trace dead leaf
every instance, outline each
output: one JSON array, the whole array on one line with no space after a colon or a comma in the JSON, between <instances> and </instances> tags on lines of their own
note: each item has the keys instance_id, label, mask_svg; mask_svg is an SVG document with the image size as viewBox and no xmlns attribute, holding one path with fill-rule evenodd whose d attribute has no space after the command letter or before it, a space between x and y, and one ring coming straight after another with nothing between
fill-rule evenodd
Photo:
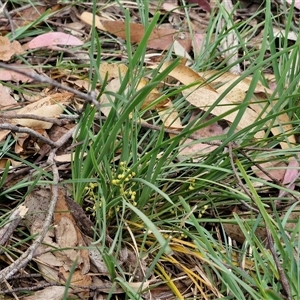
<instances>
[{"instance_id":1,"label":"dead leaf","mask_svg":"<svg viewBox=\"0 0 300 300\"><path fill-rule=\"evenodd\" d=\"M25 7L23 7L23 9L17 12L16 13L13 18L13 22L16 26L17 27L22 27L32 22L37 20L46 10L46 6L38 5L34 5L36 6L31 6L27 8Z\"/></svg>"},{"instance_id":2,"label":"dead leaf","mask_svg":"<svg viewBox=\"0 0 300 300\"><path fill-rule=\"evenodd\" d=\"M36 252L38 266L45 279L50 282L56 281L60 282L62 277L66 280L72 275L71 282L79 285L88 286L91 284L91 277L87 274L90 269L88 251L84 248L86 245L73 217L70 212L66 200L66 191L62 186L59 190L59 195L53 219L54 229L48 231L42 244L38 248ZM34 189L26 198L24 203L28 209L25 221L26 226L28 227L32 235L40 232L47 214L52 193L48 187L40 187ZM70 271L76 260L77 264L74 273L70 274ZM51 252L51 249L55 249L55 252ZM86 292L82 293L87 296Z\"/></svg>"},{"instance_id":3,"label":"dead leaf","mask_svg":"<svg viewBox=\"0 0 300 300\"><path fill-rule=\"evenodd\" d=\"M32 295L23 297L24 300L39 300L43 299L52 300L60 300L63 298L65 291L65 287L63 286L50 286L52 287L47 287L42 289L42 290L34 292L34 294ZM68 292L68 297L72 297L73 295L75 298L75 295L70 292L69 294Z\"/></svg>"},{"instance_id":4,"label":"dead leaf","mask_svg":"<svg viewBox=\"0 0 300 300\"><path fill-rule=\"evenodd\" d=\"M4 130L0 130L0 141L3 141L7 136L10 132L10 130L6 130L2 129ZM0 124L7 123L7 120L2 118L0 118Z\"/></svg>"},{"instance_id":5,"label":"dead leaf","mask_svg":"<svg viewBox=\"0 0 300 300\"><path fill-rule=\"evenodd\" d=\"M245 237L239 225L227 223L223 223L222 225L227 235L234 240L240 243L242 243L245 241ZM232 212L233 214L237 214L242 220L247 218L247 220L251 219L252 225L255 221L255 216L251 216L251 213L247 212L244 212L235 207ZM261 240L265 240L266 238L266 231L265 227L257 227L255 233L255 235L261 239Z\"/></svg>"},{"instance_id":6,"label":"dead leaf","mask_svg":"<svg viewBox=\"0 0 300 300\"><path fill-rule=\"evenodd\" d=\"M155 28L151 34L149 39L147 43L147 47L154 49L161 50L167 50L173 45L174 39L178 41L188 53L191 49L191 40L187 33L184 36L179 32L177 30L165 28ZM95 26L101 30L106 31L119 37L126 40L126 26L125 22L120 21L116 21L104 20L95 15ZM144 25L135 23L130 23L130 43L140 43L144 36L145 30ZM93 14L85 12L81 16L81 20L92 26L93 24Z\"/></svg>"},{"instance_id":7,"label":"dead leaf","mask_svg":"<svg viewBox=\"0 0 300 300\"><path fill-rule=\"evenodd\" d=\"M283 161L279 161L274 157L269 156L268 160L270 161L262 163L257 163L259 166L274 178L278 180L278 181L282 181L283 177L284 177L286 165ZM255 166L252 166L252 170L256 176L260 178L268 181L272 181L272 179L259 169ZM257 184L261 185L261 182Z\"/></svg>"},{"instance_id":8,"label":"dead leaf","mask_svg":"<svg viewBox=\"0 0 300 300\"><path fill-rule=\"evenodd\" d=\"M81 40L76 37L71 35L72 34L68 34L61 32L50 32L48 33L42 34L34 38L27 44L27 48L30 49L45 47L56 45L73 46L78 46L84 44Z\"/></svg>"},{"instance_id":9,"label":"dead leaf","mask_svg":"<svg viewBox=\"0 0 300 300\"><path fill-rule=\"evenodd\" d=\"M25 143L26 144L28 145L30 142L30 135L26 133L22 133L16 132L17 133L13 133L14 138L16 141L15 145L14 150L16 154L22 154L26 156L24 152L24 148L27 148L28 150L28 147L24 147Z\"/></svg>"},{"instance_id":10,"label":"dead leaf","mask_svg":"<svg viewBox=\"0 0 300 300\"><path fill-rule=\"evenodd\" d=\"M194 4L198 4L200 8L204 9L203 10L207 12L211 12L211 8L209 2L206 0L186 0L187 3Z\"/></svg>"},{"instance_id":11,"label":"dead leaf","mask_svg":"<svg viewBox=\"0 0 300 300\"><path fill-rule=\"evenodd\" d=\"M287 0L285 1L291 5L294 3L294 7L300 10L300 0Z\"/></svg>"},{"instance_id":12,"label":"dead leaf","mask_svg":"<svg viewBox=\"0 0 300 300\"><path fill-rule=\"evenodd\" d=\"M4 36L0 36L0 60L5 61L9 61L13 55L23 53L24 51L22 47L18 41L16 41L10 42L8 38Z\"/></svg>"},{"instance_id":13,"label":"dead leaf","mask_svg":"<svg viewBox=\"0 0 300 300\"><path fill-rule=\"evenodd\" d=\"M210 90L202 88L191 88L183 90L182 93L185 96L186 100L196 107L200 109L205 111L209 109L214 106L211 113L217 116L221 115L228 112L230 110L236 108L236 104L232 103L226 98L219 99L219 94ZM258 114L249 108L247 108L245 112L246 117L241 119L237 127L237 131L250 126L257 121ZM227 115L223 119L232 123L233 123L236 118L238 112L237 110ZM265 132L258 132L253 135L257 138L264 138ZM215 106L215 102L219 101L219 105Z\"/></svg>"},{"instance_id":14,"label":"dead leaf","mask_svg":"<svg viewBox=\"0 0 300 300\"><path fill-rule=\"evenodd\" d=\"M224 85L216 90L211 85L207 84L205 79L187 66L179 65L168 74L186 85L194 85L194 87L183 90L182 93L189 102L196 107L205 111L214 106L211 113L217 116L226 113L237 106L241 97L246 89L248 90L246 81L242 81L239 86L235 90L236 95L232 96L233 90L230 94L228 99L227 95L221 99L219 98L225 87ZM244 115L245 117L241 119L237 127L238 130L248 127L250 128L252 124L256 122L262 110L257 103L252 102L248 105L252 108L246 108ZM287 132L292 130L289 119L285 113L282 113L275 121L278 126L272 126L271 131L275 136L282 133L282 127ZM237 110L227 115L223 118L232 123L235 119L238 112ZM261 132L256 132L254 136L260 139L264 138L265 134L262 130ZM268 91L262 85L258 86L258 91ZM291 143L295 143L295 139L294 136L288 136L288 138ZM163 71L170 63L165 63L159 71ZM290 147L286 142L281 143L282 148ZM237 78L236 75L231 74L229 78ZM215 101L219 101L219 105L215 106ZM227 77L226 85L230 81ZM156 66L150 67L155 69ZM278 124L286 124L280 126ZM267 111L269 112L271 108ZM263 115L265 116L267 112ZM267 124L271 122L270 120Z\"/></svg>"},{"instance_id":15,"label":"dead leaf","mask_svg":"<svg viewBox=\"0 0 300 300\"><path fill-rule=\"evenodd\" d=\"M216 92L216 91L211 85L207 83L206 79L190 68L181 64L180 64L174 68L168 75L173 77L184 84L184 85L188 85L195 84L193 85L202 84L204 85L201 88ZM171 62L170 63L168 62L169 63L164 63L159 70L161 72L165 70L166 68L170 66ZM159 66L152 66L151 69L155 69Z\"/></svg>"},{"instance_id":16,"label":"dead leaf","mask_svg":"<svg viewBox=\"0 0 300 300\"><path fill-rule=\"evenodd\" d=\"M201 50L203 46L203 44L205 41L205 33L195 33L194 36L194 38L192 42L194 53L197 57L199 55Z\"/></svg>"},{"instance_id":17,"label":"dead leaf","mask_svg":"<svg viewBox=\"0 0 300 300\"><path fill-rule=\"evenodd\" d=\"M99 101L101 105L100 108L102 113L107 117L109 114L113 106L113 97L108 95L105 93L103 93L100 98L100 101ZM114 92L115 93L119 90L121 85L120 80L119 78L116 78L112 80L106 85L106 91Z\"/></svg>"},{"instance_id":18,"label":"dead leaf","mask_svg":"<svg viewBox=\"0 0 300 300\"><path fill-rule=\"evenodd\" d=\"M193 157L194 161L198 161L197 156L209 153L216 149L219 146L210 145L197 141L190 139L186 139L181 145L181 149L180 149L178 158L181 159L187 157ZM192 134L195 136L200 138L198 139L218 136L220 136L223 134L223 128L216 122L197 130ZM195 119L197 119L200 112L199 110L195 109L191 116L189 123ZM204 123L208 121L212 118L208 117L201 122ZM214 142L221 142L217 138ZM199 123L196 124L199 125Z\"/></svg>"},{"instance_id":19,"label":"dead leaf","mask_svg":"<svg viewBox=\"0 0 300 300\"><path fill-rule=\"evenodd\" d=\"M295 186L295 182L299 177L300 172L298 159L297 161L295 158L296 157L292 157L286 169L282 182L290 191L294 190ZM280 198L284 197L287 193L286 191L280 190L279 193L278 198ZM298 157L300 156L299 154Z\"/></svg>"},{"instance_id":20,"label":"dead leaf","mask_svg":"<svg viewBox=\"0 0 300 300\"><path fill-rule=\"evenodd\" d=\"M59 116L64 110L64 105L68 104L73 96L72 93L65 92L63 93L58 93L48 96L26 106L18 110L16 114L32 114L40 116L49 117L51 118ZM20 125L25 127L43 129L47 129L51 128L53 124L48 122L31 119L20 119L16 118L11 120L11 123L14 124Z\"/></svg>"},{"instance_id":21,"label":"dead leaf","mask_svg":"<svg viewBox=\"0 0 300 300\"><path fill-rule=\"evenodd\" d=\"M201 74L204 78L209 78L215 75L218 75L216 84L218 85L217 92L221 94L234 83L234 86L231 90L225 97L232 103L238 104L243 102L247 91L248 91L252 78L248 77L236 83L239 77L238 75L232 74L229 71L219 76L216 71L209 71ZM274 93L269 89L258 82L256 86L254 92L257 99L258 100L254 99L249 103L249 107L256 112L257 116L261 113L267 104L268 97ZM286 113L282 112L282 114L278 116L273 120L267 121L266 124L270 124L274 121L271 131L274 136L293 131L293 127L289 118ZM268 113L271 113L273 107L276 103L275 99L272 104L270 104L264 112L262 117L266 117ZM294 144L296 143L294 135L288 135L287 137L290 143ZM280 144L282 148L289 148L290 146L285 142L281 142Z\"/></svg>"},{"instance_id":22,"label":"dead leaf","mask_svg":"<svg viewBox=\"0 0 300 300\"><path fill-rule=\"evenodd\" d=\"M139 291L147 289L150 285L151 280L146 280L148 281L136 282L128 282L129 286L136 292L140 292Z\"/></svg>"},{"instance_id":23,"label":"dead leaf","mask_svg":"<svg viewBox=\"0 0 300 300\"><path fill-rule=\"evenodd\" d=\"M88 12L84 12L80 15L80 19L87 24L93 26L93 20L95 20L95 27L103 31L106 31L105 27L103 25L99 16L92 16L94 15Z\"/></svg>"},{"instance_id":24,"label":"dead leaf","mask_svg":"<svg viewBox=\"0 0 300 300\"><path fill-rule=\"evenodd\" d=\"M181 123L180 117L178 113L174 107L172 102L170 99L168 103L164 108L157 108L157 112L158 112L163 122L165 127L171 129L182 129L183 127Z\"/></svg>"},{"instance_id":25,"label":"dead leaf","mask_svg":"<svg viewBox=\"0 0 300 300\"><path fill-rule=\"evenodd\" d=\"M0 161L0 170L3 170L6 166L6 165L9 161L10 166L15 167L22 165L22 162L16 161L9 158L1 158Z\"/></svg>"},{"instance_id":26,"label":"dead leaf","mask_svg":"<svg viewBox=\"0 0 300 300\"><path fill-rule=\"evenodd\" d=\"M107 76L107 80L110 81L106 86L106 90L111 91L115 93L119 90L120 86L120 81L126 74L128 70L127 66L123 64L111 64L103 62L100 66L99 71L100 74L103 79ZM166 109L170 104L170 99L165 99L158 102L157 99L162 96L158 89L154 87L150 93L146 97L142 105L142 109L146 108L151 109L159 108L160 109ZM111 99L105 94L103 94L100 99L100 102L103 104L101 110L107 117L111 109L112 105ZM144 78L141 78L136 88L137 90L141 90L143 88L148 85L148 80Z\"/></svg>"},{"instance_id":27,"label":"dead leaf","mask_svg":"<svg viewBox=\"0 0 300 300\"><path fill-rule=\"evenodd\" d=\"M0 108L6 108L12 106L13 106L18 103L17 102L10 94L10 90L9 88L4 86L0 83Z\"/></svg>"}]
</instances>

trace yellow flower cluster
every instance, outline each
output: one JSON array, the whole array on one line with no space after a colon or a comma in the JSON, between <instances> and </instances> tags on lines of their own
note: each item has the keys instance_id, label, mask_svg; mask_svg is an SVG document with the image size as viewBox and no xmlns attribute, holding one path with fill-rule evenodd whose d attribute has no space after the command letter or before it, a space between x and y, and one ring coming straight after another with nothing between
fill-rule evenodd
<instances>
[{"instance_id":1,"label":"yellow flower cluster","mask_svg":"<svg viewBox=\"0 0 300 300\"><path fill-rule=\"evenodd\" d=\"M114 175L114 177L111 182L112 184L117 186L119 187L120 195L131 201L133 205L136 205L136 192L132 191L132 187L136 184L134 182L130 182L130 178L131 180L136 174L134 171L130 172L130 168L127 167L125 162L120 162L120 173Z\"/></svg>"},{"instance_id":2,"label":"yellow flower cluster","mask_svg":"<svg viewBox=\"0 0 300 300\"><path fill-rule=\"evenodd\" d=\"M91 207L87 207L86 210L89 211L93 211L92 215L95 216L95 212L97 207L96 206L97 201L98 199L98 195L95 193L98 191L94 190L98 187L98 184L96 183L90 183L84 188L86 192L85 196L86 196L88 200L94 202L94 204L92 208ZM100 208L102 204L101 198L99 202L99 203L97 204Z\"/></svg>"},{"instance_id":3,"label":"yellow flower cluster","mask_svg":"<svg viewBox=\"0 0 300 300\"><path fill-rule=\"evenodd\" d=\"M98 185L97 183L90 183L84 188L86 192L86 194L85 195L89 197L87 198L91 201L96 201L98 197L95 193L95 189L99 186Z\"/></svg>"},{"instance_id":4,"label":"yellow flower cluster","mask_svg":"<svg viewBox=\"0 0 300 300\"><path fill-rule=\"evenodd\" d=\"M209 206L208 205L204 205L203 208L199 213L198 218L201 218L202 216L208 208Z\"/></svg>"},{"instance_id":5,"label":"yellow flower cluster","mask_svg":"<svg viewBox=\"0 0 300 300\"><path fill-rule=\"evenodd\" d=\"M190 190L194 190L195 182L195 180L196 179L192 178L189 180L190 184L188 189Z\"/></svg>"}]
</instances>

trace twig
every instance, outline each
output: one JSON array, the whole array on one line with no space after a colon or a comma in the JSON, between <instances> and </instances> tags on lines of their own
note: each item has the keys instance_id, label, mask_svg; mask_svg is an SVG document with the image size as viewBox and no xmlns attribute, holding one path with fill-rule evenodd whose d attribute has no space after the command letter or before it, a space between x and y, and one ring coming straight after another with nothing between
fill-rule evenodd
<instances>
[{"instance_id":1,"label":"twig","mask_svg":"<svg viewBox=\"0 0 300 300\"><path fill-rule=\"evenodd\" d=\"M94 93L89 94L83 93L77 90L67 86L63 85L56 81L51 79L51 78L34 73L29 73L25 71L24 71L20 68L12 66L9 65L4 63L0 63L0 68L1 68L13 71L26 76L33 79L33 80L51 85L56 87L70 92L87 101L92 104L96 107L99 112L100 110L100 104L97 100Z\"/></svg>"},{"instance_id":2,"label":"twig","mask_svg":"<svg viewBox=\"0 0 300 300\"><path fill-rule=\"evenodd\" d=\"M17 272L23 267L27 265L27 263L31 261L33 257L36 250L44 239L48 231L50 225L52 221L54 211L58 198L58 190L59 174L58 169L54 161L55 153L61 146L67 142L74 132L75 128L72 128L57 141L54 145L56 146L50 153L47 162L52 168L53 177L52 192L51 200L49 205L47 217L46 217L41 231L39 235L30 247L13 263L4 269L0 273L0 283L9 278Z\"/></svg>"},{"instance_id":3,"label":"twig","mask_svg":"<svg viewBox=\"0 0 300 300\"><path fill-rule=\"evenodd\" d=\"M269 248L271 252L277 268L279 274L279 278L285 295L286 295L288 300L292 299L291 297L291 293L289 283L287 279L283 269L281 265L277 254L274 248L274 245L272 237L269 229L266 227L267 238L268 242Z\"/></svg>"},{"instance_id":4,"label":"twig","mask_svg":"<svg viewBox=\"0 0 300 300\"><path fill-rule=\"evenodd\" d=\"M18 288L9 289L5 290L1 290L0 293L1 294L8 294L18 292L24 291L26 292L31 291L35 291L46 287L53 286L61 286L63 285L59 285L56 281L54 284L54 282L52 283L46 283L35 286L30 286Z\"/></svg>"},{"instance_id":5,"label":"twig","mask_svg":"<svg viewBox=\"0 0 300 300\"><path fill-rule=\"evenodd\" d=\"M31 119L36 120L43 121L54 124L60 126L62 126L68 123L70 121L62 119L50 118L42 116L31 114L25 114L9 113L5 112L7 113L0 113L0 118L7 119Z\"/></svg>"},{"instance_id":6,"label":"twig","mask_svg":"<svg viewBox=\"0 0 300 300\"><path fill-rule=\"evenodd\" d=\"M29 128L25 127L19 127L11 124L5 123L4 124L0 124L0 130L10 130L16 132L22 133L26 133L30 135L39 139L45 143L55 148L55 142L54 142L49 139L45 137L39 133Z\"/></svg>"},{"instance_id":7,"label":"twig","mask_svg":"<svg viewBox=\"0 0 300 300\"><path fill-rule=\"evenodd\" d=\"M251 194L245 186L241 180L235 167L233 156L232 144L230 143L229 142L228 147L229 155L231 166L233 170L234 175L237 180L239 185L244 191L251 200L255 203L255 202L252 195ZM258 209L251 207L249 204L242 200L239 200L241 203L251 211L256 211L254 212L260 213Z\"/></svg>"},{"instance_id":8,"label":"twig","mask_svg":"<svg viewBox=\"0 0 300 300\"><path fill-rule=\"evenodd\" d=\"M41 140L45 143L49 145L54 148L59 148L63 145L60 144L60 140L54 142L35 131L29 128L25 127L19 127L14 125L3 123L5 124L0 124L0 130L2 129L14 131L15 132L26 133ZM76 128L76 126L75 126L65 134L70 134L69 137L70 138L74 132ZM63 138L65 136L64 134Z\"/></svg>"}]
</instances>

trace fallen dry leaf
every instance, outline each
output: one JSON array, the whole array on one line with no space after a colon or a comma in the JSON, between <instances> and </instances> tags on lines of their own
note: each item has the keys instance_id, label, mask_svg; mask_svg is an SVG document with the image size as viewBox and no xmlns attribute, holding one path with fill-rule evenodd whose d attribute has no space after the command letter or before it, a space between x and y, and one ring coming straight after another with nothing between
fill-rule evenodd
<instances>
[{"instance_id":1,"label":"fallen dry leaf","mask_svg":"<svg viewBox=\"0 0 300 300\"><path fill-rule=\"evenodd\" d=\"M158 112L164 124L165 128L173 129L177 130L178 129L182 129L183 127L181 123L180 117L178 113L175 109L171 100L169 100L168 104L163 108L157 108L157 112Z\"/></svg>"},{"instance_id":2,"label":"fallen dry leaf","mask_svg":"<svg viewBox=\"0 0 300 300\"><path fill-rule=\"evenodd\" d=\"M22 162L18 162L20 161L13 160L9 158L1 158L0 161L0 170L3 170L6 166L7 162L8 164L8 161L10 166L15 167L22 165Z\"/></svg>"},{"instance_id":3,"label":"fallen dry leaf","mask_svg":"<svg viewBox=\"0 0 300 300\"><path fill-rule=\"evenodd\" d=\"M207 83L206 79L190 68L184 65L181 64L177 66L168 74L173 77L184 84L184 85L188 85L195 84L195 85L199 84L203 84L203 86L201 86L201 88L209 90L213 92L217 92L216 91L211 85ZM171 63L167 62L162 65L159 70L160 72L164 71L167 67L169 67ZM156 64L155 66L151 66L151 68L155 69L159 67Z\"/></svg>"},{"instance_id":4,"label":"fallen dry leaf","mask_svg":"<svg viewBox=\"0 0 300 300\"><path fill-rule=\"evenodd\" d=\"M23 7L23 9L19 11L17 11L12 20L16 27L22 27L32 22L37 20L46 10L46 6L39 5L36 5L32 6L27 7L29 8Z\"/></svg>"},{"instance_id":5,"label":"fallen dry leaf","mask_svg":"<svg viewBox=\"0 0 300 300\"><path fill-rule=\"evenodd\" d=\"M0 36L0 60L5 61L9 61L13 55L23 53L24 51L22 47L18 41L16 41L10 42L8 38L3 36Z\"/></svg>"},{"instance_id":6,"label":"fallen dry leaf","mask_svg":"<svg viewBox=\"0 0 300 300\"><path fill-rule=\"evenodd\" d=\"M45 280L49 282L64 282L72 275L71 283L84 286L90 286L91 282L91 278L88 274L90 267L88 252L85 248L86 245L73 217L70 212L66 200L66 190L62 186L59 190L59 195L53 219L54 229L49 230L43 242L36 251L38 266ZM40 187L34 189L26 198L24 204L28 209L24 222L29 229L32 235L36 234L40 232L44 223L44 220L47 214L52 193L49 187ZM69 273L76 260L77 264L74 273ZM87 296L87 292L83 292L83 295ZM53 248L57 251L52 252Z\"/></svg>"},{"instance_id":7,"label":"fallen dry leaf","mask_svg":"<svg viewBox=\"0 0 300 300\"><path fill-rule=\"evenodd\" d=\"M25 300L39 300L43 299L52 300L62 300L65 292L65 287L63 286L52 286L50 287L46 287L39 291L34 292L34 294L29 296L26 296L21 299ZM68 297L75 297L75 295L70 292L69 294L68 292Z\"/></svg>"},{"instance_id":8,"label":"fallen dry leaf","mask_svg":"<svg viewBox=\"0 0 300 300\"><path fill-rule=\"evenodd\" d=\"M187 3L194 4L198 4L200 8L201 7L204 11L208 12L211 12L211 8L209 2L206 0L186 0Z\"/></svg>"},{"instance_id":9,"label":"fallen dry leaf","mask_svg":"<svg viewBox=\"0 0 300 300\"><path fill-rule=\"evenodd\" d=\"M188 53L191 49L191 40L187 33L183 34L174 29L162 28L155 28L151 34L149 39L147 43L147 47L154 49L161 50L167 50L173 45L174 39L178 41ZM120 21L116 21L104 20L95 15L95 26L101 30L106 31L119 37L126 40L126 26L125 22ZM140 43L144 36L145 30L144 25L135 23L130 23L130 43ZM81 16L81 20L88 24L92 26L93 24L93 14L85 12Z\"/></svg>"},{"instance_id":10,"label":"fallen dry leaf","mask_svg":"<svg viewBox=\"0 0 300 300\"><path fill-rule=\"evenodd\" d=\"M294 7L295 7L300 10L300 0L287 0L285 1L291 5L294 3Z\"/></svg>"},{"instance_id":11,"label":"fallen dry leaf","mask_svg":"<svg viewBox=\"0 0 300 300\"><path fill-rule=\"evenodd\" d=\"M0 83L0 108L7 108L11 106L13 106L18 103L17 102L10 94L10 89L8 87L4 86Z\"/></svg>"},{"instance_id":12,"label":"fallen dry leaf","mask_svg":"<svg viewBox=\"0 0 300 300\"><path fill-rule=\"evenodd\" d=\"M203 46L203 44L205 40L205 33L195 33L194 36L194 40L193 38L192 44L194 52L194 53L197 57L199 55L201 50Z\"/></svg>"},{"instance_id":13,"label":"fallen dry leaf","mask_svg":"<svg viewBox=\"0 0 300 300\"><path fill-rule=\"evenodd\" d=\"M64 110L64 105L68 104L73 96L73 94L68 92L58 93L50 95L35 102L31 103L17 111L17 114L32 114L51 118L59 116ZM53 124L48 122L31 119L18 119L16 118L11 120L11 123L14 124L20 125L25 127L41 129L47 129L51 128Z\"/></svg>"},{"instance_id":14,"label":"fallen dry leaf","mask_svg":"<svg viewBox=\"0 0 300 300\"><path fill-rule=\"evenodd\" d=\"M220 96L224 90L228 87L229 82L234 78L237 79L237 75L230 74L227 79L225 74L224 84L216 90L212 87L212 84L204 84L207 82L204 77L198 74L187 66L179 65L168 74L186 85L193 85L193 87L183 90L182 93L189 102L196 107L205 111L214 106L211 113L217 116L226 113L230 110L236 108L237 104L241 103L243 96L248 89L251 80L247 78L239 83L236 88L220 100ZM259 104L252 101L244 113L245 117L241 119L237 127L238 130L249 127L258 120L262 110ZM289 119L285 113L284 113L275 120L275 126L272 126L271 131L275 136L282 133L283 128L285 132L289 132L292 130ZM235 119L238 111L235 111L227 115L223 118L232 123ZM256 91L257 97L262 90L265 94L268 90L268 89L258 84ZM262 139L266 134L262 131L254 133L255 138ZM170 65L170 63L164 63L160 69L160 72ZM295 143L295 137L290 135L288 137L290 143ZM290 147L286 142L281 143L282 148ZM262 115L265 116L273 108L271 107ZM159 66L152 66L152 68L156 68ZM217 100L219 104L215 106ZM270 120L267 124L271 124Z\"/></svg>"},{"instance_id":15,"label":"fallen dry leaf","mask_svg":"<svg viewBox=\"0 0 300 300\"><path fill-rule=\"evenodd\" d=\"M248 77L237 83L236 82L240 76L227 72L217 77L216 82L218 86L217 91L220 95L221 94L234 83L234 87L231 90L225 97L232 103L238 104L243 102L252 80L250 77ZM264 86L262 84L258 83L255 88L254 94L258 100L254 99L249 103L249 107L256 112L257 116L263 112L262 117L266 117L268 113L272 113L272 108L276 103L275 99L265 110L269 95L271 95L272 91ZM286 113L283 112L273 120L267 121L266 122L267 125L272 125L271 131L274 136L280 135L283 133L293 132L293 127L289 118ZM201 74L204 77L209 78L212 76L217 75L217 71L209 71ZM296 143L294 135L287 135L287 138L290 143L294 144ZM289 144L285 142L281 142L280 144L282 148L290 148ZM248 118L249 110L245 114Z\"/></svg>"},{"instance_id":16,"label":"fallen dry leaf","mask_svg":"<svg viewBox=\"0 0 300 300\"><path fill-rule=\"evenodd\" d=\"M81 40L76 37L71 35L72 34L68 34L61 32L50 32L48 33L42 34L34 38L27 44L27 48L30 49L45 47L56 45L73 46L78 46L84 44Z\"/></svg>"},{"instance_id":17,"label":"fallen dry leaf","mask_svg":"<svg viewBox=\"0 0 300 300\"><path fill-rule=\"evenodd\" d=\"M181 160L187 158L193 157L194 162L199 160L198 156L209 153L216 149L219 146L210 145L191 139L187 139L180 145L180 149L178 157ZM195 131L195 132L192 134L200 139L204 138L220 136L223 134L223 128L216 122L209 125ZM195 110L190 118L189 122L191 122L195 119L197 119L199 114L199 110ZM210 116L201 122L204 123L210 120ZM214 138L213 142L221 142Z\"/></svg>"},{"instance_id":18,"label":"fallen dry leaf","mask_svg":"<svg viewBox=\"0 0 300 300\"><path fill-rule=\"evenodd\" d=\"M295 186L295 182L299 177L300 171L299 164L298 160L295 159L295 157L292 157L287 167L283 178L282 183L284 185L290 190L294 190ZM284 197L287 193L286 191L280 190L278 197L279 198L280 198Z\"/></svg>"},{"instance_id":19,"label":"fallen dry leaf","mask_svg":"<svg viewBox=\"0 0 300 300\"><path fill-rule=\"evenodd\" d=\"M270 157L268 162L261 163L257 163L260 167L274 178L279 181L282 181L283 177L284 177L286 165L283 161L279 161L274 157ZM272 179L267 175L255 166L252 166L252 170L256 176L260 178L268 181L272 181ZM256 184L260 185L263 183L258 183Z\"/></svg>"}]
</instances>

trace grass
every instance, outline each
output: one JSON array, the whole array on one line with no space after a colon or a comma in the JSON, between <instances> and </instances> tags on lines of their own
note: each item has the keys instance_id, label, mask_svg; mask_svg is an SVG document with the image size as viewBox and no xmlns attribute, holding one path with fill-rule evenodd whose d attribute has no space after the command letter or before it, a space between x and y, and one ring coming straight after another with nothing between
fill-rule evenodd
<instances>
[{"instance_id":1,"label":"grass","mask_svg":"<svg viewBox=\"0 0 300 300\"><path fill-rule=\"evenodd\" d=\"M143 40L137 45L131 45L129 35L131 16L122 2L117 2L123 13L127 28L128 39L122 45L126 52L122 61L129 69L120 76L120 86L117 91L106 89L109 79L99 72L105 52L100 34L95 29L91 29L91 39L83 47L89 49L90 65L72 65L72 72L79 70L84 74L82 67L89 67L88 79L91 91L99 90L98 100L105 95L109 101L106 105L111 110L105 118L94 106L87 104L78 121L72 151L71 178L62 180L62 184L68 185L74 201L88 210L95 224L93 240L108 270L108 278L114 283L106 299L117 299L114 288L120 285L126 294L125 299L141 299L145 293L167 285L171 293L168 299L195 299L189 286L193 287L197 299L297 299L300 290L298 261L299 257L299 220L288 234L284 227L297 202L283 215L273 204L280 190L286 190L299 200L298 188L292 191L274 182L257 177L252 168L255 163L269 161L270 155L275 160L287 162L298 154L298 147L291 144L289 137L299 131L299 40L290 45L284 35L276 37L274 31L277 19L271 10L270 1L249 19L236 23L228 12L219 4L217 13L210 18L205 42L200 52L195 58L191 68L199 72L212 69L218 72L207 80L213 84L234 65L226 65L228 49L220 49L220 42L233 32L240 43L230 50L242 53L235 64L245 62L249 63L245 71L220 96L201 118L175 135L168 135L160 112L156 109L143 108L143 103L154 87L161 86L162 100L168 97L173 100L173 107L183 122L187 122L193 108L181 93L188 87L168 85L168 74L181 63L170 51L164 57L173 57L170 65L163 71L164 58L154 70L145 64L148 37L161 19L158 13L149 18L149 2L137 0L137 11L143 24L148 24ZM248 76L253 77L243 103L239 103L231 110L238 112L227 132L218 137L220 144L215 150L202 155L198 161L191 157L178 161L178 155L182 147L181 142L202 127L226 118L227 112L208 121L204 119L233 88ZM4 168L0 182L2 202L17 200L21 203L34 185L40 186L52 180L51 172L14 154L12 137L8 137L2 144L1 156L11 158L34 170L33 175L4 190L4 181L9 172L9 164ZM252 98L259 98L262 115L250 126L238 130L241 119L247 118L246 109ZM272 94L266 99L260 99L255 90L258 83L267 84L264 71L272 68L276 84ZM263 13L265 18L261 41L258 49L245 42L245 37L253 36L259 29L260 24L249 29L248 22L255 19L259 13ZM39 20L20 29L12 40L37 34L34 25L49 17L46 12ZM225 224L231 224L246 237L244 242L233 245L227 233ZM232 208L242 203L257 208L260 213L250 212L245 216L237 214L231 215ZM127 271L118 258L126 247L136 254ZM24 247L30 238L21 231L21 237L9 248L1 250L17 257L16 245ZM293 126L293 132L286 132L280 118L283 112L287 113ZM287 13L285 34L293 29L293 10ZM257 236L255 228L268 227L269 238ZM7 220L9 209L2 209L1 225ZM162 129L156 130L143 126L141 119ZM263 140L253 140L254 134L264 130ZM247 147L272 148L273 151L247 150ZM145 75L149 81L142 89L138 87ZM207 136L202 142L214 142L216 138ZM274 136L270 129L278 126L279 134ZM96 1L91 8L94 13L98 10ZM183 8L188 20L189 8ZM230 151L229 144L238 142ZM172 107L164 113L171 114ZM281 148L284 141L288 148ZM222 27L223 18L227 26ZM65 68L62 62L58 67ZM68 279L66 287L72 282Z\"/></svg>"}]
</instances>

